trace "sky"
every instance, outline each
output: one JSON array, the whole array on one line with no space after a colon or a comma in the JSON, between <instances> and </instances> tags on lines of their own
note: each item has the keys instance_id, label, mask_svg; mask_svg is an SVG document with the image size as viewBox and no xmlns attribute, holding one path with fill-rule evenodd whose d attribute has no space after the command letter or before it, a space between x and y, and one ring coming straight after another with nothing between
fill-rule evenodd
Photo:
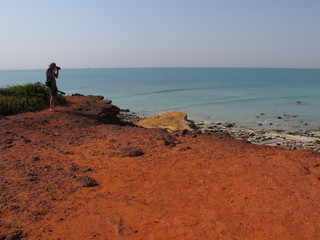
<instances>
[{"instance_id":1,"label":"sky","mask_svg":"<svg viewBox=\"0 0 320 240\"><path fill-rule=\"evenodd\" d=\"M64 68L108 68L131 67L264 67L287 68L320 68L320 0L111 0L11 0L0 0L0 69L44 69L51 61Z\"/></svg>"}]
</instances>

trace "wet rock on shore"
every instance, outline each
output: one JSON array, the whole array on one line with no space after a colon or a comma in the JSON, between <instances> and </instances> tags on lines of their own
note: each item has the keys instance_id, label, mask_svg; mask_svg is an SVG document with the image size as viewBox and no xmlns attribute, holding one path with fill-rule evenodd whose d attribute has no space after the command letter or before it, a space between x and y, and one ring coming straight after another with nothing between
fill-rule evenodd
<instances>
[{"instance_id":1,"label":"wet rock on shore","mask_svg":"<svg viewBox=\"0 0 320 240\"><path fill-rule=\"evenodd\" d=\"M269 130L258 130L249 128L239 127L235 123L227 122L223 123L219 122L215 123L197 122L195 127L199 133L210 135L217 133L226 133L237 139L245 140L246 141L255 144L274 146L278 146L290 150L307 149L311 149L315 151L320 152L320 131L316 130L303 131L287 132L281 129ZM122 121L129 122L135 124L144 118L137 115L129 110L124 110L122 109L118 116ZM261 115L265 115L262 112Z\"/></svg>"},{"instance_id":2,"label":"wet rock on shore","mask_svg":"<svg viewBox=\"0 0 320 240\"><path fill-rule=\"evenodd\" d=\"M201 133L210 135L215 133L220 132L226 133L237 139L245 140L254 144L259 144L273 146L279 146L290 150L307 149L311 149L320 152L320 131L312 130L304 132L300 131L294 132L286 132L280 129L272 130L258 130L236 126L236 124L232 123L198 123L197 125L198 129Z\"/></svg>"}]
</instances>

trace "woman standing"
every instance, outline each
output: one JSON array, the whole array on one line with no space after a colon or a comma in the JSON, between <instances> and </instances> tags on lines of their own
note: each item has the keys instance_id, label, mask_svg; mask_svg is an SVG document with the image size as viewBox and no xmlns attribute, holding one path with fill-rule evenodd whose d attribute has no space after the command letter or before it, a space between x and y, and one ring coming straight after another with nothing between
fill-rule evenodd
<instances>
[{"instance_id":1,"label":"woman standing","mask_svg":"<svg viewBox=\"0 0 320 240\"><path fill-rule=\"evenodd\" d=\"M56 66L56 64L55 63L51 63L49 66L49 67L46 72L46 84L50 89L50 96L51 94L50 101L50 111L52 111L56 112L57 110L55 109L58 90L56 82L56 78L60 77L59 76L59 73L60 67Z\"/></svg>"}]
</instances>

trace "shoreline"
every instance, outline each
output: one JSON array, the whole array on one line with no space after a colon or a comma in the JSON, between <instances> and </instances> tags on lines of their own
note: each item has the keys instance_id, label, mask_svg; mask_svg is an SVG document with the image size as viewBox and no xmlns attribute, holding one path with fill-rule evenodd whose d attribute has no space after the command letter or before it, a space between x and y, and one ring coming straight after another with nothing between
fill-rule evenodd
<instances>
[{"instance_id":1,"label":"shoreline","mask_svg":"<svg viewBox=\"0 0 320 240\"><path fill-rule=\"evenodd\" d=\"M225 133L231 136L236 139L244 140L253 144L272 146L276 146L291 150L310 149L320 153L320 130L314 129L307 130L289 131L281 129L255 129L246 127L238 126L234 123L226 122L223 123L219 122L214 122L198 121L194 122L191 120L187 120L195 124L196 128L195 130L202 134L211 135L215 133ZM119 116L121 120L129 122L135 124L136 122L145 118L140 116L136 113L132 112L128 109L121 109Z\"/></svg>"}]
</instances>

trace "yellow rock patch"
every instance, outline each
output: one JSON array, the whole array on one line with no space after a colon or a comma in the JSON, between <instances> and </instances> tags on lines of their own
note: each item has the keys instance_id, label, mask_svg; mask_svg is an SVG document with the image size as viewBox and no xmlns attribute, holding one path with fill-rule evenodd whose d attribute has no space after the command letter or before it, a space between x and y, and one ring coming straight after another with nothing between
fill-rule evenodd
<instances>
[{"instance_id":1,"label":"yellow rock patch","mask_svg":"<svg viewBox=\"0 0 320 240\"><path fill-rule=\"evenodd\" d=\"M136 125L147 128L163 128L168 130L169 131L174 131L187 130L192 131L192 122L188 121L187 118L187 114L186 114L182 112L168 112L170 113L159 114L161 115L152 116L137 122Z\"/></svg>"}]
</instances>

